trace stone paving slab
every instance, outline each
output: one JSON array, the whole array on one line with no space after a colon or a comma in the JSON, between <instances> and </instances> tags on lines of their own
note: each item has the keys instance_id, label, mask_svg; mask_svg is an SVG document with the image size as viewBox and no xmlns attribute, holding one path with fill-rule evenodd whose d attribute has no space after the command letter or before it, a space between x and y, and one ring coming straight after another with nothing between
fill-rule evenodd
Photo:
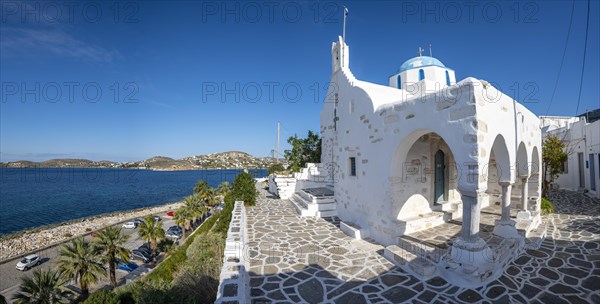
<instances>
[{"instance_id":1,"label":"stone paving slab","mask_svg":"<svg viewBox=\"0 0 600 304\"><path fill-rule=\"evenodd\" d=\"M559 191L551 194L556 213L542 219L548 226L547 237L538 250L528 250L511 264L500 278L485 286L474 289L457 288L438 276L423 282L405 272L385 259L382 246L350 238L341 232L338 219L302 218L298 216L288 200L279 200L260 188L257 206L247 208L250 269L250 296L253 303L286 303L291 302L314 303L454 303L458 302L507 303L600 303L600 201L575 192Z\"/></svg>"}]
</instances>

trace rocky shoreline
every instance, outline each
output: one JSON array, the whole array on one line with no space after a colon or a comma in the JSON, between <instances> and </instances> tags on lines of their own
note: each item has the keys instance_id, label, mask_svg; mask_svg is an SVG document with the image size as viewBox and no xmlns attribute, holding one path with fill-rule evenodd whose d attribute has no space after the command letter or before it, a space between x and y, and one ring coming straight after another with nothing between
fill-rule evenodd
<instances>
[{"instance_id":1,"label":"rocky shoreline","mask_svg":"<svg viewBox=\"0 0 600 304\"><path fill-rule=\"evenodd\" d=\"M163 205L126 211L122 211L75 220L51 226L38 228L5 236L0 239L0 261L2 261L57 244L65 241L77 236L79 236L134 218L141 218L153 214L162 213L179 208L183 204L180 202Z\"/></svg>"}]
</instances>

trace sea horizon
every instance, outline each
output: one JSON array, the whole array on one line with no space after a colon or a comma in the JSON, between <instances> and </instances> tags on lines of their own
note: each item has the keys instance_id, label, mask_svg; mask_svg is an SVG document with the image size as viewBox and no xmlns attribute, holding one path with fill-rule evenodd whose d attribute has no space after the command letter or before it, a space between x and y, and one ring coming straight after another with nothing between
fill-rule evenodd
<instances>
[{"instance_id":1,"label":"sea horizon","mask_svg":"<svg viewBox=\"0 0 600 304\"><path fill-rule=\"evenodd\" d=\"M46 227L50 227L95 216L162 205L179 201L188 195L192 194L194 185L201 180L207 181L211 187L217 187L222 181L232 182L236 175L244 170L248 170L254 177L265 177L267 169L232 169L162 170L119 168L0 168L0 238Z\"/></svg>"}]
</instances>

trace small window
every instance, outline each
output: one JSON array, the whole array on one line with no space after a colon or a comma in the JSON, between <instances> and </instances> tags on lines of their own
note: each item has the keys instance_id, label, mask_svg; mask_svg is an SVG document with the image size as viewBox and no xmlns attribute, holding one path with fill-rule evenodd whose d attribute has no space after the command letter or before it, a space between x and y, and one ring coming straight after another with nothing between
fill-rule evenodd
<instances>
[{"instance_id":1,"label":"small window","mask_svg":"<svg viewBox=\"0 0 600 304\"><path fill-rule=\"evenodd\" d=\"M566 174L568 173L568 160L562 163L561 173Z\"/></svg>"},{"instance_id":2,"label":"small window","mask_svg":"<svg viewBox=\"0 0 600 304\"><path fill-rule=\"evenodd\" d=\"M425 77L424 71L423 69L419 69L419 81L424 79Z\"/></svg>"},{"instance_id":3,"label":"small window","mask_svg":"<svg viewBox=\"0 0 600 304\"><path fill-rule=\"evenodd\" d=\"M449 74L448 71L445 71L446 78L446 82L447 86L450 86L451 85L450 80Z\"/></svg>"},{"instance_id":4,"label":"small window","mask_svg":"<svg viewBox=\"0 0 600 304\"><path fill-rule=\"evenodd\" d=\"M401 76L399 74L397 77L397 88L400 89L402 88Z\"/></svg>"},{"instance_id":5,"label":"small window","mask_svg":"<svg viewBox=\"0 0 600 304\"><path fill-rule=\"evenodd\" d=\"M349 175L352 176L356 176L356 158L354 157L350 157L349 160Z\"/></svg>"}]
</instances>

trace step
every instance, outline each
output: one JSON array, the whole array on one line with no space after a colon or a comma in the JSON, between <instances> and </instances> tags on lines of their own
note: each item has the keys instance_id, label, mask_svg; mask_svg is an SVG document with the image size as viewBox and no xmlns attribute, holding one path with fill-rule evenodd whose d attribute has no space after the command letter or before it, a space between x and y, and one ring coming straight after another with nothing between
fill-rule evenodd
<instances>
[{"instance_id":1,"label":"step","mask_svg":"<svg viewBox=\"0 0 600 304\"><path fill-rule=\"evenodd\" d=\"M410 273L415 275L421 279L427 279L434 276L437 269L436 264L430 261L412 253L396 245L387 246L384 250L384 257L394 264L400 267L406 271Z\"/></svg>"},{"instance_id":2,"label":"step","mask_svg":"<svg viewBox=\"0 0 600 304\"><path fill-rule=\"evenodd\" d=\"M307 209L313 211L317 211L317 206L304 199L296 193L293 193L290 198L290 200L294 200L293 201L301 206L303 207L301 208Z\"/></svg>"},{"instance_id":3,"label":"step","mask_svg":"<svg viewBox=\"0 0 600 304\"><path fill-rule=\"evenodd\" d=\"M299 204L295 201L291 199L289 199L290 202L300 217L313 217L315 216L315 212L309 210L303 206Z\"/></svg>"},{"instance_id":4,"label":"step","mask_svg":"<svg viewBox=\"0 0 600 304\"><path fill-rule=\"evenodd\" d=\"M430 243L434 240L424 241L413 238L407 235L398 237L398 246L403 249L413 254L437 264L439 262L443 255L445 255L449 249L445 243L441 243L437 245Z\"/></svg>"},{"instance_id":5,"label":"step","mask_svg":"<svg viewBox=\"0 0 600 304\"><path fill-rule=\"evenodd\" d=\"M321 218L325 218L330 217L337 216L337 210L333 209L335 210L329 210L317 211L316 216Z\"/></svg>"},{"instance_id":6,"label":"step","mask_svg":"<svg viewBox=\"0 0 600 304\"><path fill-rule=\"evenodd\" d=\"M445 212L441 211L432 211L432 212L415 216L409 218L396 220L401 235L405 235L434 227L442 224L447 222L447 221L451 220L450 215Z\"/></svg>"},{"instance_id":7,"label":"step","mask_svg":"<svg viewBox=\"0 0 600 304\"><path fill-rule=\"evenodd\" d=\"M355 224L341 221L340 224L340 229L347 235L355 239L356 239L360 240L368 238L369 236L368 230L364 229L361 229L361 227Z\"/></svg>"}]
</instances>

